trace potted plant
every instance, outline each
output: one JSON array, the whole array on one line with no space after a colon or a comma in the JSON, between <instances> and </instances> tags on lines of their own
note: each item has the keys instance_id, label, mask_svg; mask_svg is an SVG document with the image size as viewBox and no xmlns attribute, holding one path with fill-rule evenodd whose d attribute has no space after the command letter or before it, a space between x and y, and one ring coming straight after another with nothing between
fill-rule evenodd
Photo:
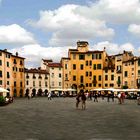
<instances>
[{"instance_id":1,"label":"potted plant","mask_svg":"<svg viewBox=\"0 0 140 140\"><path fill-rule=\"evenodd\" d=\"M2 96L0 96L0 106L6 105L5 104L5 98Z\"/></svg>"}]
</instances>

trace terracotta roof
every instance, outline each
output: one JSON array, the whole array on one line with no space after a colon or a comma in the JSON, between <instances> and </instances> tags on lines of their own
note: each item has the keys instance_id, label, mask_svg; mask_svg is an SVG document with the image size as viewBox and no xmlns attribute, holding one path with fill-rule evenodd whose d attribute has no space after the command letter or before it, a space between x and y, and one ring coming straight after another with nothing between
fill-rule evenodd
<instances>
[{"instance_id":1,"label":"terracotta roof","mask_svg":"<svg viewBox=\"0 0 140 140\"><path fill-rule=\"evenodd\" d=\"M62 67L61 63L49 63L48 66L51 67Z\"/></svg>"},{"instance_id":2,"label":"terracotta roof","mask_svg":"<svg viewBox=\"0 0 140 140\"><path fill-rule=\"evenodd\" d=\"M45 70L35 69L37 68L32 68L30 69L25 69L25 72L30 73L36 73L45 74L49 74L49 72Z\"/></svg>"},{"instance_id":3,"label":"terracotta roof","mask_svg":"<svg viewBox=\"0 0 140 140\"><path fill-rule=\"evenodd\" d=\"M11 54L13 53L8 52L7 49L1 50L0 48L0 51L6 53Z\"/></svg>"},{"instance_id":4,"label":"terracotta roof","mask_svg":"<svg viewBox=\"0 0 140 140\"><path fill-rule=\"evenodd\" d=\"M42 59L43 61L48 63L49 62L53 62L53 60L51 59Z\"/></svg>"},{"instance_id":5,"label":"terracotta roof","mask_svg":"<svg viewBox=\"0 0 140 140\"><path fill-rule=\"evenodd\" d=\"M100 51L97 50L93 51L82 52L76 51L78 52L71 52L71 54L88 54L99 53L103 53L103 51Z\"/></svg>"},{"instance_id":6,"label":"terracotta roof","mask_svg":"<svg viewBox=\"0 0 140 140\"><path fill-rule=\"evenodd\" d=\"M66 59L70 60L71 59L67 57L63 57L60 59Z\"/></svg>"}]
</instances>

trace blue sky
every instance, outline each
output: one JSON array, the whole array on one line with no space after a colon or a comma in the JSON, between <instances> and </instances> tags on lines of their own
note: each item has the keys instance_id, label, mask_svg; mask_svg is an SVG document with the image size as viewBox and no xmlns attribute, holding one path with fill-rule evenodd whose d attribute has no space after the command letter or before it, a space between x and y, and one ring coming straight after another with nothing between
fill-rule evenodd
<instances>
[{"instance_id":1,"label":"blue sky","mask_svg":"<svg viewBox=\"0 0 140 140\"><path fill-rule=\"evenodd\" d=\"M85 40L89 42L90 49L95 50L101 50L106 46L107 53L111 55L112 54L119 53L124 50L133 51L134 55L139 55L140 45L140 0L0 0L0 49L4 49L7 48L10 52L14 53L18 51L20 55L26 58L26 67L35 67L40 66L40 62L42 58L51 58L55 61L60 61L61 56L67 57L67 52L69 48L76 48L76 42L79 40Z\"/></svg>"}]
</instances>

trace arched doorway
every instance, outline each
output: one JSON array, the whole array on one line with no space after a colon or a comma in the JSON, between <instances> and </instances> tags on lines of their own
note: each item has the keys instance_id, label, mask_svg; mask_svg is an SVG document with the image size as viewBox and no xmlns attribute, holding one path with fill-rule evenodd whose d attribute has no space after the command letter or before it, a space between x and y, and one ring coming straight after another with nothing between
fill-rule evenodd
<instances>
[{"instance_id":1,"label":"arched doorway","mask_svg":"<svg viewBox=\"0 0 140 140\"><path fill-rule=\"evenodd\" d=\"M25 97L28 97L29 93L29 89L26 89Z\"/></svg>"},{"instance_id":2,"label":"arched doorway","mask_svg":"<svg viewBox=\"0 0 140 140\"><path fill-rule=\"evenodd\" d=\"M23 89L20 89L20 97L23 97Z\"/></svg>"},{"instance_id":3,"label":"arched doorway","mask_svg":"<svg viewBox=\"0 0 140 140\"><path fill-rule=\"evenodd\" d=\"M35 97L36 93L36 89L32 89L32 97Z\"/></svg>"},{"instance_id":4,"label":"arched doorway","mask_svg":"<svg viewBox=\"0 0 140 140\"><path fill-rule=\"evenodd\" d=\"M48 92L47 88L44 92L45 94L46 97L48 93Z\"/></svg>"},{"instance_id":5,"label":"arched doorway","mask_svg":"<svg viewBox=\"0 0 140 140\"><path fill-rule=\"evenodd\" d=\"M17 91L18 90L14 89L13 94L14 97L17 97Z\"/></svg>"},{"instance_id":6,"label":"arched doorway","mask_svg":"<svg viewBox=\"0 0 140 140\"><path fill-rule=\"evenodd\" d=\"M38 96L42 96L42 89L39 89L38 92Z\"/></svg>"}]
</instances>

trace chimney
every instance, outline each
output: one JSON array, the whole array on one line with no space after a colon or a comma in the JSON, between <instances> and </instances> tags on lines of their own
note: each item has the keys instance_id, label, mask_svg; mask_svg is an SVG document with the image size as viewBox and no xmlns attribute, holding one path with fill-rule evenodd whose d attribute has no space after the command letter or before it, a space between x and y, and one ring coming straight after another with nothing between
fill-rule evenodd
<instances>
[{"instance_id":1,"label":"chimney","mask_svg":"<svg viewBox=\"0 0 140 140\"><path fill-rule=\"evenodd\" d=\"M16 52L16 56L18 56L18 52Z\"/></svg>"}]
</instances>

